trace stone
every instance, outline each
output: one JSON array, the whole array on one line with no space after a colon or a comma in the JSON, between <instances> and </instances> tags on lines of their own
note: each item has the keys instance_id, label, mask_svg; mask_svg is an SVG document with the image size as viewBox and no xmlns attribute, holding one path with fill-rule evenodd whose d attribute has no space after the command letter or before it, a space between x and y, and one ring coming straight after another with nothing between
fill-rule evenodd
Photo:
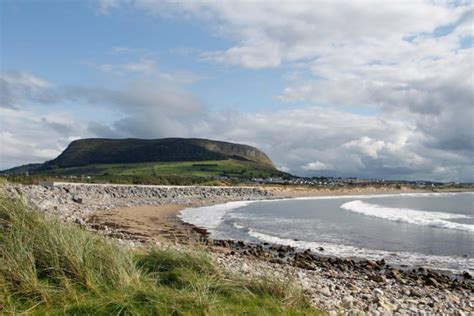
<instances>
[{"instance_id":1,"label":"stone","mask_svg":"<svg viewBox=\"0 0 474 316\"><path fill-rule=\"evenodd\" d=\"M460 299L456 296L452 294L450 294L446 296L446 299L450 302L455 303L459 303L460 301Z\"/></svg>"},{"instance_id":2,"label":"stone","mask_svg":"<svg viewBox=\"0 0 474 316\"><path fill-rule=\"evenodd\" d=\"M72 199L72 201L78 203L78 204L82 204L83 202L83 198L79 196L73 196Z\"/></svg>"},{"instance_id":3,"label":"stone","mask_svg":"<svg viewBox=\"0 0 474 316\"><path fill-rule=\"evenodd\" d=\"M424 294L420 293L420 291L413 289L411 289L410 292L410 296L413 297L423 297L423 295Z\"/></svg>"},{"instance_id":4,"label":"stone","mask_svg":"<svg viewBox=\"0 0 474 316\"><path fill-rule=\"evenodd\" d=\"M325 287L321 287L323 288L318 289L318 293L319 293L323 295L328 297L332 295L331 290L330 292L329 288Z\"/></svg>"},{"instance_id":5,"label":"stone","mask_svg":"<svg viewBox=\"0 0 474 316\"><path fill-rule=\"evenodd\" d=\"M342 304L345 309L351 309L353 307L354 299L352 296L344 296L342 300Z\"/></svg>"},{"instance_id":6,"label":"stone","mask_svg":"<svg viewBox=\"0 0 474 316\"><path fill-rule=\"evenodd\" d=\"M376 287L373 291L373 295L377 297L383 296L384 294L384 293L381 289L377 288Z\"/></svg>"},{"instance_id":7,"label":"stone","mask_svg":"<svg viewBox=\"0 0 474 316\"><path fill-rule=\"evenodd\" d=\"M376 262L371 260L367 260L366 262L366 266L372 268L376 267L377 265L377 263Z\"/></svg>"},{"instance_id":8,"label":"stone","mask_svg":"<svg viewBox=\"0 0 474 316\"><path fill-rule=\"evenodd\" d=\"M365 316L366 314L366 313L360 310L356 309L353 309L347 312L347 314L349 316Z\"/></svg>"},{"instance_id":9,"label":"stone","mask_svg":"<svg viewBox=\"0 0 474 316\"><path fill-rule=\"evenodd\" d=\"M401 275L399 270L398 270L392 269L394 270L390 270L387 274L388 277L396 280L400 282L402 281Z\"/></svg>"},{"instance_id":10,"label":"stone","mask_svg":"<svg viewBox=\"0 0 474 316\"><path fill-rule=\"evenodd\" d=\"M86 224L84 220L80 218L75 218L74 221L74 223L80 226L85 226Z\"/></svg>"},{"instance_id":11,"label":"stone","mask_svg":"<svg viewBox=\"0 0 474 316\"><path fill-rule=\"evenodd\" d=\"M392 312L392 311L397 309L397 306L390 303L381 297L379 297L375 299L375 302L387 312Z\"/></svg>"},{"instance_id":12,"label":"stone","mask_svg":"<svg viewBox=\"0 0 474 316\"><path fill-rule=\"evenodd\" d=\"M426 280L426 284L429 285L439 288L437 287L440 287L440 285L437 280L433 278L429 278Z\"/></svg>"},{"instance_id":13,"label":"stone","mask_svg":"<svg viewBox=\"0 0 474 316\"><path fill-rule=\"evenodd\" d=\"M370 275L369 276L369 280L370 280L380 283L385 283L386 281L385 277L381 276L383 275L377 274L372 274Z\"/></svg>"}]
</instances>

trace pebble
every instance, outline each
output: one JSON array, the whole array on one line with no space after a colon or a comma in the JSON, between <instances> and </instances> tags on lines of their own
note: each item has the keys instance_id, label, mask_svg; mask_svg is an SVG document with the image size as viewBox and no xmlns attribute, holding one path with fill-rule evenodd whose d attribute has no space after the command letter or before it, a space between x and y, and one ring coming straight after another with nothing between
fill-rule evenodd
<instances>
[{"instance_id":1,"label":"pebble","mask_svg":"<svg viewBox=\"0 0 474 316\"><path fill-rule=\"evenodd\" d=\"M380 289L379 288L375 288L373 291L373 295L377 297L383 296L384 292Z\"/></svg>"},{"instance_id":2,"label":"pebble","mask_svg":"<svg viewBox=\"0 0 474 316\"><path fill-rule=\"evenodd\" d=\"M327 287L324 287L320 289L319 288L318 292L323 295L328 297L331 296L332 293L331 292Z\"/></svg>"}]
</instances>

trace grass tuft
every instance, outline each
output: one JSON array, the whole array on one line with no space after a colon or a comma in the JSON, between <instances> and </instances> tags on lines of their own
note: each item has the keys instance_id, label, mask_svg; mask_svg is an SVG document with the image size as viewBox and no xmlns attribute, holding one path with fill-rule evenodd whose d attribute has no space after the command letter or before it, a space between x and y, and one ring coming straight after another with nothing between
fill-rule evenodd
<instances>
[{"instance_id":1,"label":"grass tuft","mask_svg":"<svg viewBox=\"0 0 474 316\"><path fill-rule=\"evenodd\" d=\"M299 290L289 283L265 277L259 280L249 279L226 273L217 268L207 254L198 252L155 249L137 252L118 245L114 242L70 224L66 224L16 200L0 197L0 313L12 314L25 313L29 314L120 315L232 315L240 314L253 315L312 315L318 313L309 306Z\"/></svg>"}]
</instances>

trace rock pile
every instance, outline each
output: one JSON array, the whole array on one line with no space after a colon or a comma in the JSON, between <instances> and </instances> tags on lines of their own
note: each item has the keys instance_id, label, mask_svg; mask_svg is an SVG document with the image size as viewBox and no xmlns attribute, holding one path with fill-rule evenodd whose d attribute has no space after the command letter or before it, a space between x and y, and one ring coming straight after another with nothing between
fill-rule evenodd
<instances>
[{"instance_id":1,"label":"rock pile","mask_svg":"<svg viewBox=\"0 0 474 316\"><path fill-rule=\"evenodd\" d=\"M26 201L31 202L46 212L54 214L65 220L84 224L84 219L96 212L122 207L126 207L142 205L153 205L176 204L189 205L206 201L206 203L216 203L234 200L251 200L262 199L271 197L271 193L263 189L251 187L217 187L195 186L161 186L84 184L63 183L52 186L30 185L6 185L5 189L9 195L22 198Z\"/></svg>"},{"instance_id":2,"label":"rock pile","mask_svg":"<svg viewBox=\"0 0 474 316\"><path fill-rule=\"evenodd\" d=\"M464 282L448 281L436 271L420 271L406 273L397 269L388 267L382 262L370 262L365 260L351 264L345 259L315 257L312 263L301 268L296 260L289 264L283 264L246 255L239 251L232 251L225 254L215 252L216 261L225 269L232 272L256 277L271 276L277 279L295 281L301 285L305 293L316 307L328 311L330 315L474 315L474 299L472 283ZM430 284L425 277L429 275L440 277L445 281Z\"/></svg>"}]
</instances>

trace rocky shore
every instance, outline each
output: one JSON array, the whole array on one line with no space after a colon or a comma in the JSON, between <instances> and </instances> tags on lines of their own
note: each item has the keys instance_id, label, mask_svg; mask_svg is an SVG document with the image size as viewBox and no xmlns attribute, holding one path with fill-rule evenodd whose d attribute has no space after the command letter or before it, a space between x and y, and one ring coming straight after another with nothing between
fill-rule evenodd
<instances>
[{"instance_id":1,"label":"rocky shore","mask_svg":"<svg viewBox=\"0 0 474 316\"><path fill-rule=\"evenodd\" d=\"M220 246L230 250L217 255L217 261L226 269L249 275L276 275L280 278L289 278L301 284L313 304L333 314L370 315L470 315L474 312L474 285L471 275L467 272L462 276L449 275L421 267L414 269L399 269L388 264L383 260L375 261L325 257L313 253L309 250L299 251L292 247L264 243L260 244L246 244L240 241L224 240L207 240L208 244Z\"/></svg>"},{"instance_id":2,"label":"rocky shore","mask_svg":"<svg viewBox=\"0 0 474 316\"><path fill-rule=\"evenodd\" d=\"M292 247L262 243L247 243L231 240L211 240L205 230L180 222L176 216L176 211L181 207L218 203L229 201L276 198L273 193L262 188L244 187L191 187L114 185L58 184L54 186L36 186L8 185L4 188L9 195L20 197L35 204L44 211L57 215L63 219L120 239L132 244L150 242L173 247L189 247L185 244L207 248L218 264L227 270L248 275L261 276L269 275L294 281L301 285L313 304L333 314L340 313L354 315L474 315L474 283L470 274L450 275L420 267L394 267L383 261L357 260L322 256L307 250L298 250ZM150 217L159 207L179 206L160 218ZM143 205L154 206L158 208L145 209L138 207ZM148 225L148 221L153 221L158 230ZM319 253L324 253L324 249L319 249Z\"/></svg>"},{"instance_id":3,"label":"rocky shore","mask_svg":"<svg viewBox=\"0 0 474 316\"><path fill-rule=\"evenodd\" d=\"M6 185L4 189L9 195L22 198L27 201L31 202L46 212L56 215L65 220L85 224L85 220L94 213L120 208L142 205L165 205L169 204L184 205L191 205L223 203L227 201L265 199L274 196L268 191L260 188L250 187L223 187L201 186L168 186L93 184L67 183L56 183L53 185L49 184L41 185Z\"/></svg>"}]
</instances>

